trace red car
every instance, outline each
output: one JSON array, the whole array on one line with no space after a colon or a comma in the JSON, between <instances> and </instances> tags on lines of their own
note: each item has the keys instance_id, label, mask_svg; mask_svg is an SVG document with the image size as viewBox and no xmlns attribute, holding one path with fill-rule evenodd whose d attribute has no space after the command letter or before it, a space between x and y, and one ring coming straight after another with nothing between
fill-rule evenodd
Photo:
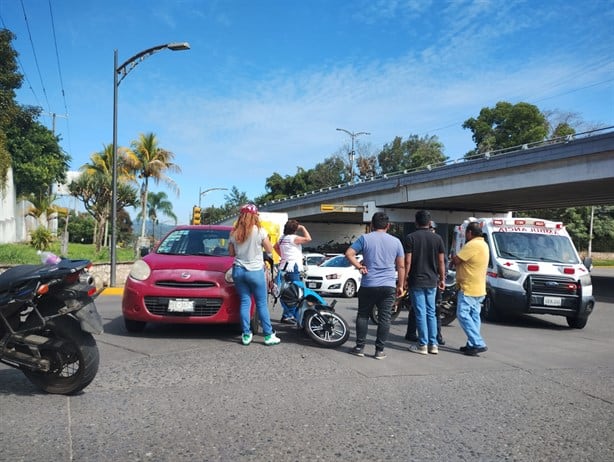
<instances>
[{"instance_id":1,"label":"red car","mask_svg":"<svg viewBox=\"0 0 614 462\"><path fill-rule=\"evenodd\" d=\"M232 270L233 258L229 255L228 246L229 235L232 228L227 226L201 225L187 225L174 228L154 247L153 251L134 263L125 284L122 302L122 311L126 329L130 332L142 332L147 323L232 324L240 325L239 300L232 279ZM251 313L252 319L252 332L257 333L259 325L255 315L255 306L252 301Z\"/></svg>"}]
</instances>

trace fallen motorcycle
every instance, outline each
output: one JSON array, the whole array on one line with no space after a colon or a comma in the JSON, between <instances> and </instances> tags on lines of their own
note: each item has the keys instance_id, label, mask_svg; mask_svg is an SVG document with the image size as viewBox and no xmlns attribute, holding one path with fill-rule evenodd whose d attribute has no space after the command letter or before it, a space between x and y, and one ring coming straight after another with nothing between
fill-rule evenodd
<instances>
[{"instance_id":1,"label":"fallen motorcycle","mask_svg":"<svg viewBox=\"0 0 614 462\"><path fill-rule=\"evenodd\" d=\"M274 292L275 298L279 300L283 308L289 308L295 311L295 319L298 327L304 330L307 335L317 344L322 347L333 348L343 345L348 340L350 333L348 323L334 309L336 299L329 305L318 293L306 287L302 281L284 281L281 272L277 272L275 277Z\"/></svg>"},{"instance_id":2,"label":"fallen motorcycle","mask_svg":"<svg viewBox=\"0 0 614 462\"><path fill-rule=\"evenodd\" d=\"M19 369L36 386L48 393L72 395L78 393L91 383L96 375L99 363L99 352L93 334L103 333L102 320L93 301L98 294L89 270L91 262L87 260L58 259L56 263L37 265L22 265L11 268L0 274L0 362Z\"/></svg>"},{"instance_id":3,"label":"fallen motorcycle","mask_svg":"<svg viewBox=\"0 0 614 462\"><path fill-rule=\"evenodd\" d=\"M442 326L447 326L456 319L456 308L458 288L456 284L456 271L448 270L446 275L445 288L438 296L436 303L436 312ZM391 311L391 321L396 319L400 315L401 311L405 310L409 312L412 308L410 293L408 291L396 299ZM378 309L375 305L370 315L371 320L376 324L378 323Z\"/></svg>"}]
</instances>

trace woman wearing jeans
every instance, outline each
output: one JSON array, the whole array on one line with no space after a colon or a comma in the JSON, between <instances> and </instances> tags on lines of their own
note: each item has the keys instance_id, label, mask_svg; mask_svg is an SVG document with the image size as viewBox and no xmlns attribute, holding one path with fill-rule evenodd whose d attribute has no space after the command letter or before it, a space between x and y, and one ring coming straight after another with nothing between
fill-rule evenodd
<instances>
[{"instance_id":1,"label":"woman wearing jeans","mask_svg":"<svg viewBox=\"0 0 614 462\"><path fill-rule=\"evenodd\" d=\"M230 235L229 244L229 251L231 256L235 257L232 273L234 282L240 301L240 310L242 329L242 345L249 345L253 338L250 326L250 318L251 298L254 298L258 315L263 331L265 345L275 345L281 342L273 331L270 319L267 302L267 290L264 269L263 248L268 254L272 254L273 248L265 230L261 226L258 215L258 208L252 204L248 204L241 207L238 219Z\"/></svg>"}]
</instances>

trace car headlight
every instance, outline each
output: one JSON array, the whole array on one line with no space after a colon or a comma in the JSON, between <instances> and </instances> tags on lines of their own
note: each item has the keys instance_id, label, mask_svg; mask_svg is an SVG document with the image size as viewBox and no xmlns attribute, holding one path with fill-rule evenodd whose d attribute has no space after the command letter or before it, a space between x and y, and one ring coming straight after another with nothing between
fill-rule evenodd
<instances>
[{"instance_id":1,"label":"car headlight","mask_svg":"<svg viewBox=\"0 0 614 462\"><path fill-rule=\"evenodd\" d=\"M231 268L227 270L224 276L226 282L229 283L233 284L234 282L232 275L232 266Z\"/></svg>"},{"instance_id":2,"label":"car headlight","mask_svg":"<svg viewBox=\"0 0 614 462\"><path fill-rule=\"evenodd\" d=\"M325 276L325 278L328 280L340 279L341 277L341 275L339 274L330 274Z\"/></svg>"},{"instance_id":3,"label":"car headlight","mask_svg":"<svg viewBox=\"0 0 614 462\"><path fill-rule=\"evenodd\" d=\"M141 281L146 280L151 274L151 270L148 264L143 260L137 260L133 265L130 271L129 276L134 279Z\"/></svg>"}]
</instances>

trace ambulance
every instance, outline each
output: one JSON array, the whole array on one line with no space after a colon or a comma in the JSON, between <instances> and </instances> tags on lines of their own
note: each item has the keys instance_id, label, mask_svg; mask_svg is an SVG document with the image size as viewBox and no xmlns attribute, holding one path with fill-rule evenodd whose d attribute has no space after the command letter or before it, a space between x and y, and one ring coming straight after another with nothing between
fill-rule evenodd
<instances>
[{"instance_id":1,"label":"ambulance","mask_svg":"<svg viewBox=\"0 0 614 462\"><path fill-rule=\"evenodd\" d=\"M455 228L452 252L458 252L465 241L465 228L470 221L479 222L490 251L490 257L487 272L487 293L482 308L482 317L487 320L496 320L504 316L523 314L545 314L565 316L569 327L579 329L584 328L595 304L590 273L591 259L581 260L563 223L534 218L516 218L510 216L499 218L470 218Z\"/></svg>"}]
</instances>

